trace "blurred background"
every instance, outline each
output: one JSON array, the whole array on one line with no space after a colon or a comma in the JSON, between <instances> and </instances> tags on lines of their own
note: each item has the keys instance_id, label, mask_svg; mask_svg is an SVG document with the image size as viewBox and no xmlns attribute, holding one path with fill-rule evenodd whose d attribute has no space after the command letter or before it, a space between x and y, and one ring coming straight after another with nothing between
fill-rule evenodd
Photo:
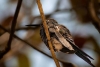
<instances>
[{"instance_id":1,"label":"blurred background","mask_svg":"<svg viewBox=\"0 0 100 67\"><path fill-rule=\"evenodd\" d=\"M50 51L49 50L42 41L39 33L40 27L27 27L24 25L31 24L39 24L42 22L41 19L39 11L37 5L36 0L23 0L23 1L19 15L17 21L16 30L15 34L21 39L13 38L11 49L0 61L0 67L56 67L54 61L50 58L42 53L41 53L32 47L35 47L40 50L44 52L49 55L51 55ZM70 31L73 37L76 44L77 45L84 51L96 60L94 60L92 62L96 67L100 67L100 35L98 31L92 23L93 22L94 22L92 17L91 19L90 11L92 11L88 9L89 5L89 4L91 0L41 0L41 1L46 18L51 18L55 19L58 23L66 26ZM18 0L0 0L0 25L6 29L10 31L11 23L12 20L14 15ZM57 53L56 54L58 59L65 61L63 62L67 62L71 63L77 67L92 67L83 60L74 54L67 54L59 52ZM5 50L9 37L9 33L5 31L0 28L0 51ZM98 0L94 0L94 2L93 2L95 6L94 8L96 11L98 18L100 15L100 8L99 10L100 3L99 5L100 1ZM62 63L63 67L69 67L65 64L67 63ZM23 41L19 40L22 39ZM70 67L72 66L68 66ZM26 43L27 42L29 43Z\"/></svg>"}]
</instances>

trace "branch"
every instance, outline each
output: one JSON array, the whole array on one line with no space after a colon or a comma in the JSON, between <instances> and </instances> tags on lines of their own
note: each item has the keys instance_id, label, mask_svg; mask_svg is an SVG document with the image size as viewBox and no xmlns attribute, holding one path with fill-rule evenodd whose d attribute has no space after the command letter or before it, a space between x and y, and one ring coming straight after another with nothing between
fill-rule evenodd
<instances>
[{"instance_id":1,"label":"branch","mask_svg":"<svg viewBox=\"0 0 100 67\"><path fill-rule=\"evenodd\" d=\"M15 35L13 36L17 39L30 46L34 49L38 51L48 57L52 59L52 57L39 49L34 46L28 42L24 40L23 40L17 36ZM4 31L9 33L10 35L10 31L9 31L2 26L0 24L0 28L4 30ZM58 59L60 62L64 63L69 64L69 62L66 62L62 60Z\"/></svg>"},{"instance_id":2,"label":"branch","mask_svg":"<svg viewBox=\"0 0 100 67\"><path fill-rule=\"evenodd\" d=\"M90 0L88 8L89 8L89 10L91 17L93 21L92 24L93 22L93 24L99 32L100 34L100 20L96 13L94 5L94 0Z\"/></svg>"},{"instance_id":3,"label":"branch","mask_svg":"<svg viewBox=\"0 0 100 67\"><path fill-rule=\"evenodd\" d=\"M51 41L50 42L50 37L48 29L45 18L44 13L42 8L42 4L41 4L40 0L36 0L37 2L38 7L40 12L41 17L43 22L42 21L43 25L43 26L45 30L46 35L50 49L52 56L55 62L57 67L60 67L60 65L57 59L56 60L56 55L55 55L53 47Z\"/></svg>"},{"instance_id":4,"label":"branch","mask_svg":"<svg viewBox=\"0 0 100 67\"><path fill-rule=\"evenodd\" d=\"M16 22L17 24L17 19L19 12L22 2L22 0L18 0L18 2L15 13L14 17L12 21L11 30L9 40L7 44L7 46L5 50L0 52L0 60L11 48L11 44L15 30Z\"/></svg>"},{"instance_id":5,"label":"branch","mask_svg":"<svg viewBox=\"0 0 100 67\"><path fill-rule=\"evenodd\" d=\"M15 34L14 37L23 42L26 44L27 44L33 48L34 49L47 56L50 58L52 58L52 57L45 53L33 46L29 43L27 41L23 40L17 36ZM4 31L9 33L10 35L10 31L6 30L5 28L0 25L0 28L4 30Z\"/></svg>"}]
</instances>

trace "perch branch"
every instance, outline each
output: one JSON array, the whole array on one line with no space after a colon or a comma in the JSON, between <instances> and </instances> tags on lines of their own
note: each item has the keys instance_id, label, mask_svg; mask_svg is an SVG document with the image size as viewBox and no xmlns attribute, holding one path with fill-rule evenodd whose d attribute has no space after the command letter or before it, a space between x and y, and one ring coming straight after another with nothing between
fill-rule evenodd
<instances>
[{"instance_id":1,"label":"perch branch","mask_svg":"<svg viewBox=\"0 0 100 67\"><path fill-rule=\"evenodd\" d=\"M17 39L30 46L34 49L38 51L48 57L52 59L53 58L44 52L35 47L31 44L24 40L23 40L17 36L15 35L13 36ZM10 35L10 31L9 31L2 26L0 24L0 28L6 32L8 32ZM59 59L58 59L60 62L65 63L67 64L68 62L63 61Z\"/></svg>"},{"instance_id":2,"label":"perch branch","mask_svg":"<svg viewBox=\"0 0 100 67\"><path fill-rule=\"evenodd\" d=\"M16 22L17 24L17 19L19 12L22 2L22 0L18 0L18 2L14 16L13 20L12 21L11 29L9 38L6 49L4 51L0 51L0 60L11 48L11 44L15 30Z\"/></svg>"},{"instance_id":3,"label":"perch branch","mask_svg":"<svg viewBox=\"0 0 100 67\"><path fill-rule=\"evenodd\" d=\"M23 40L17 36L15 34L14 37L23 42L27 44L36 50L49 57L49 58L53 58L52 57L38 49L33 46L29 43L27 41ZM4 31L9 33L10 35L10 31L6 30L5 28L0 25L0 28L4 30Z\"/></svg>"},{"instance_id":4,"label":"perch branch","mask_svg":"<svg viewBox=\"0 0 100 67\"><path fill-rule=\"evenodd\" d=\"M56 56L54 52L52 44L50 40L50 36L48 30L48 29L45 18L44 13L42 8L42 4L41 4L40 0L36 0L37 2L38 7L40 12L41 17L43 22L42 21L43 25L43 26L45 30L46 35L50 49L52 56L55 62L57 67L60 67L59 61L56 59Z\"/></svg>"},{"instance_id":5,"label":"perch branch","mask_svg":"<svg viewBox=\"0 0 100 67\"><path fill-rule=\"evenodd\" d=\"M88 6L90 14L93 21L92 24L93 22L93 24L99 32L100 34L100 20L96 13L94 5L94 0L90 0L89 4L89 8Z\"/></svg>"},{"instance_id":6,"label":"perch branch","mask_svg":"<svg viewBox=\"0 0 100 67\"><path fill-rule=\"evenodd\" d=\"M52 57L40 50L29 43L27 41L23 40L17 36L15 34L14 36L15 38L25 43L26 44L27 44L33 48L34 49L47 56L50 58L52 58ZM10 35L10 31L9 31L2 26L0 24L0 28L4 30L4 31L9 33Z\"/></svg>"}]
</instances>

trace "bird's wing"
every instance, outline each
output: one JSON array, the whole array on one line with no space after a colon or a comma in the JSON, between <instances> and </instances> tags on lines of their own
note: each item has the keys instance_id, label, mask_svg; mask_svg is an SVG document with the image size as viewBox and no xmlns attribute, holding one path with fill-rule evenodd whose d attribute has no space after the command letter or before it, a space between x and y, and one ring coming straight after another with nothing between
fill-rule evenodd
<instances>
[{"instance_id":1,"label":"bird's wing","mask_svg":"<svg viewBox=\"0 0 100 67\"><path fill-rule=\"evenodd\" d=\"M60 34L59 30L55 29L55 34L62 45L69 49L70 50L75 50L73 48L67 40L66 42L66 39Z\"/></svg>"},{"instance_id":2,"label":"bird's wing","mask_svg":"<svg viewBox=\"0 0 100 67\"><path fill-rule=\"evenodd\" d=\"M59 25L60 30L59 33L69 42L76 52L75 54L77 55L85 61L94 67L95 67L91 62L89 59L95 60L94 59L83 51L77 46L75 44L71 35L69 31L65 26L61 25Z\"/></svg>"},{"instance_id":3,"label":"bird's wing","mask_svg":"<svg viewBox=\"0 0 100 67\"><path fill-rule=\"evenodd\" d=\"M49 48L48 42L44 29L42 25L41 26L40 31L40 35L43 42L45 43L48 48Z\"/></svg>"}]
</instances>

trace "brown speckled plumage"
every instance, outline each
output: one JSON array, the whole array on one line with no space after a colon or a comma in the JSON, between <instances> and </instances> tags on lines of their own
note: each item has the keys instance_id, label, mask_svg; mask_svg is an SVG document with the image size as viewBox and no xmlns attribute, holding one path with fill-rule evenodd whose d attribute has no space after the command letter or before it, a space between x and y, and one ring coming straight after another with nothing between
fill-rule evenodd
<instances>
[{"instance_id":1,"label":"brown speckled plumage","mask_svg":"<svg viewBox=\"0 0 100 67\"><path fill-rule=\"evenodd\" d=\"M75 44L69 30L64 26L57 23L58 22L53 19L49 19L45 22L47 22L49 32L51 39L51 41L53 45L55 51L61 51L62 52L71 54L74 53L77 55L92 66L95 67L91 62L90 59L94 59L91 57L83 51L77 46ZM48 48L49 48L46 36L44 30L43 26L41 25L40 33L42 40L46 45ZM62 43L63 41L59 40L62 38L62 40L64 39L67 41L64 43L69 43L71 48L66 47L69 45ZM57 32L57 27L59 29Z\"/></svg>"}]
</instances>

